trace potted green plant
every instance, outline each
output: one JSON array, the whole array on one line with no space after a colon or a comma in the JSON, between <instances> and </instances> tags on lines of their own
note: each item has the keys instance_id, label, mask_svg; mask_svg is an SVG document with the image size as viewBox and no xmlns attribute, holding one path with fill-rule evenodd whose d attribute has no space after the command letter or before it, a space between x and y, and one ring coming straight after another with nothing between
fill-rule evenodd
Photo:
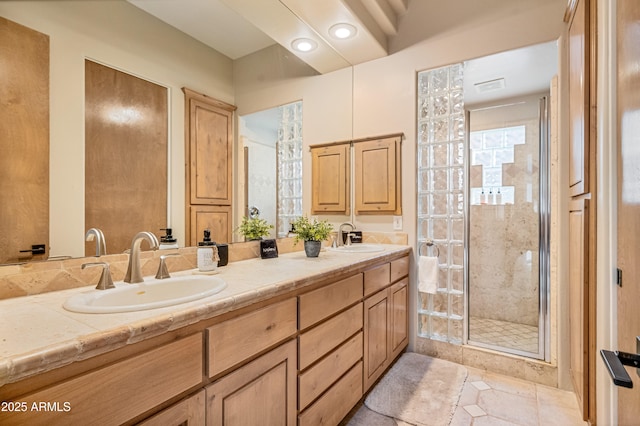
<instances>
[{"instance_id":1,"label":"potted green plant","mask_svg":"<svg viewBox=\"0 0 640 426\"><path fill-rule=\"evenodd\" d=\"M267 223L266 219L255 218L251 218L244 216L241 223L236 230L237 233L245 237L245 240L249 241L254 240L260 240L264 237L269 235L270 230L274 228L274 226Z\"/></svg>"},{"instance_id":2,"label":"potted green plant","mask_svg":"<svg viewBox=\"0 0 640 426\"><path fill-rule=\"evenodd\" d=\"M332 226L327 220L319 221L314 218L311 222L307 217L303 216L294 221L293 224L295 234L294 243L300 242L300 240L304 241L305 254L309 257L318 257L321 247L322 241L326 240L333 230Z\"/></svg>"}]
</instances>

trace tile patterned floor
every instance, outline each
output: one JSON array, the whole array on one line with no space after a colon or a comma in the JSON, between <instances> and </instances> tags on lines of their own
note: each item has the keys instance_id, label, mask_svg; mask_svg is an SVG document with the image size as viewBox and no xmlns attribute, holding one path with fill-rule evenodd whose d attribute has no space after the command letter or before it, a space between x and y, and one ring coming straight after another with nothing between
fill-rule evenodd
<instances>
[{"instance_id":1,"label":"tile patterned floor","mask_svg":"<svg viewBox=\"0 0 640 426\"><path fill-rule=\"evenodd\" d=\"M538 353L538 327L510 322L491 319L486 319L478 317L471 317L469 325L469 340L482 343L500 346L527 352Z\"/></svg>"},{"instance_id":2,"label":"tile patterned floor","mask_svg":"<svg viewBox=\"0 0 640 426\"><path fill-rule=\"evenodd\" d=\"M466 367L468 371L468 376L450 426L482 426L486 425L499 426L581 426L588 424L581 420L576 399L574 393L469 367Z\"/></svg>"}]
</instances>

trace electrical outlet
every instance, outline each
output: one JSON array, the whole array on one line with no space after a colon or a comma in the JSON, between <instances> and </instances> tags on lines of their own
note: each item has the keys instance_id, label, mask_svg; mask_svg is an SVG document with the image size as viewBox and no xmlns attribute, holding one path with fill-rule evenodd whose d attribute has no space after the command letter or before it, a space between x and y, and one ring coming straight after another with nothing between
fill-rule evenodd
<instances>
[{"instance_id":1,"label":"electrical outlet","mask_svg":"<svg viewBox=\"0 0 640 426\"><path fill-rule=\"evenodd\" d=\"M402 216L393 216L393 230L399 231L402 230L403 227L402 222Z\"/></svg>"}]
</instances>

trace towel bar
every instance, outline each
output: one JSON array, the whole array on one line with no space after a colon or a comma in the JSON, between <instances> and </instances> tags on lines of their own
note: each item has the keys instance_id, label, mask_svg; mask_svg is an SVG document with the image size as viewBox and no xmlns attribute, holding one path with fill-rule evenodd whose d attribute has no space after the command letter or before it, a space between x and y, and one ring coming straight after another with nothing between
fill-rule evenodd
<instances>
[{"instance_id":1,"label":"towel bar","mask_svg":"<svg viewBox=\"0 0 640 426\"><path fill-rule=\"evenodd\" d=\"M436 251L436 257L439 257L439 249L437 245L435 244L433 240L429 239L428 239L419 246L419 251L418 249L419 255L422 255L422 251L423 247L434 247Z\"/></svg>"}]
</instances>

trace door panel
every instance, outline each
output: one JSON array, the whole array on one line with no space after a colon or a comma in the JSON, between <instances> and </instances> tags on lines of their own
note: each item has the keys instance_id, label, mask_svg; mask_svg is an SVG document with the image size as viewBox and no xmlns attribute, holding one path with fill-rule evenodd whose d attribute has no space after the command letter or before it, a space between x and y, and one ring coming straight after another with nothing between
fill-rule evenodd
<instances>
[{"instance_id":1,"label":"door panel","mask_svg":"<svg viewBox=\"0 0 640 426\"><path fill-rule=\"evenodd\" d=\"M637 29L640 22L640 3L636 0L618 0L617 20L618 24L618 76L617 81L618 119L618 154L617 263L622 272L622 286L618 288L618 299L617 303L618 351L638 353L635 342L636 336L640 335L640 311L637 306L640 299L640 271L637 266L640 255L640 170L638 166L640 162L640 74L636 66L640 60L640 46ZM618 387L618 421L621 426L637 424L640 417L640 378L633 368L627 367L634 384L632 389Z\"/></svg>"},{"instance_id":2,"label":"door panel","mask_svg":"<svg viewBox=\"0 0 640 426\"><path fill-rule=\"evenodd\" d=\"M49 237L49 36L0 17L0 111L0 143L2 151L0 158L0 236L0 264L29 260L39 260L48 253ZM44 244L46 253L32 257L31 253L19 253L37 244Z\"/></svg>"}]
</instances>

